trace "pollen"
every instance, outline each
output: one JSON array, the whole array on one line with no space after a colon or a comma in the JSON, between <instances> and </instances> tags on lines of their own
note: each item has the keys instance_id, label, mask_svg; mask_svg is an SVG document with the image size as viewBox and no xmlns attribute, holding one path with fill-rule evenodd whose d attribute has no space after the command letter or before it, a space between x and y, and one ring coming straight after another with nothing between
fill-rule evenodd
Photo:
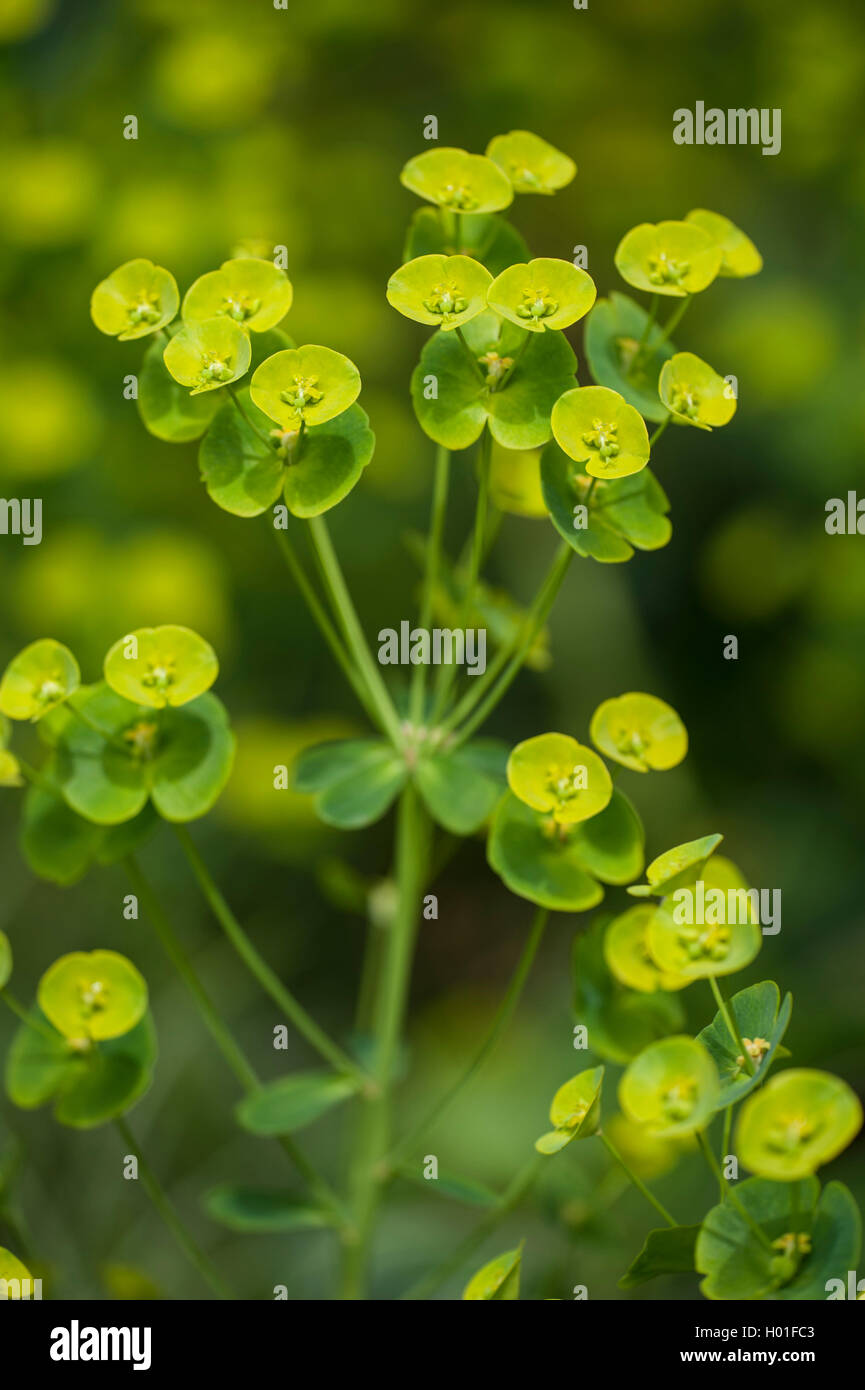
<instances>
[{"instance_id":1,"label":"pollen","mask_svg":"<svg viewBox=\"0 0 865 1390\"><path fill-rule=\"evenodd\" d=\"M522 300L515 310L520 318L538 320L549 316L557 311L559 307L559 303L551 298L547 288L538 289L528 288L523 291Z\"/></svg>"},{"instance_id":2,"label":"pollen","mask_svg":"<svg viewBox=\"0 0 865 1390\"><path fill-rule=\"evenodd\" d=\"M615 423L595 419L590 430L582 435L583 443L596 452L604 463L617 457L620 451L620 447L617 436L618 428Z\"/></svg>"}]
</instances>

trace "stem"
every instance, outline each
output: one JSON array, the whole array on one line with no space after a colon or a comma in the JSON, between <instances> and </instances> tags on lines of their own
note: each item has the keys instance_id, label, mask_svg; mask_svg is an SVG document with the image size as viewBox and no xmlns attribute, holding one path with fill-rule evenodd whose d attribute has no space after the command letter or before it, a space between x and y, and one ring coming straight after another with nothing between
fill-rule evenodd
<instances>
[{"instance_id":1,"label":"stem","mask_svg":"<svg viewBox=\"0 0 865 1390\"><path fill-rule=\"evenodd\" d=\"M646 322L633 359L633 363L637 362L649 338L651 331L656 319L660 301L660 297L656 292L652 296Z\"/></svg>"},{"instance_id":2,"label":"stem","mask_svg":"<svg viewBox=\"0 0 865 1390\"><path fill-rule=\"evenodd\" d=\"M453 330L476 376L480 379L484 386L486 386L486 376L475 355L472 351L463 333L462 328L458 326Z\"/></svg>"},{"instance_id":3,"label":"stem","mask_svg":"<svg viewBox=\"0 0 865 1390\"><path fill-rule=\"evenodd\" d=\"M0 990L0 997L10 1010L24 1024L48 1039L53 1043L57 1042L59 1034L34 1017L11 992L7 986Z\"/></svg>"},{"instance_id":4,"label":"stem","mask_svg":"<svg viewBox=\"0 0 865 1390\"><path fill-rule=\"evenodd\" d=\"M344 1298L353 1299L364 1297L372 1227L382 1184L388 1174L382 1163L390 1142L390 1113L396 1060L406 1008L424 873L428 826L414 787L410 783L401 794L397 812L395 856L399 903L388 936L377 978L373 1015L376 1044L375 1069L381 1092L367 1102L360 1115L351 1170L356 1239L346 1243L343 1286Z\"/></svg>"},{"instance_id":5,"label":"stem","mask_svg":"<svg viewBox=\"0 0 865 1390\"><path fill-rule=\"evenodd\" d=\"M129 757L130 748L112 732L104 729L78 708L70 699L65 706L80 723L96 734L105 742L121 751Z\"/></svg>"},{"instance_id":6,"label":"stem","mask_svg":"<svg viewBox=\"0 0 865 1390\"><path fill-rule=\"evenodd\" d=\"M732 1105L725 1110L724 1114L721 1149L722 1147L721 1160L725 1160L729 1150L730 1139L732 1127L733 1107ZM722 1171L719 1181L721 1202L725 1200L727 1193L727 1184Z\"/></svg>"},{"instance_id":7,"label":"stem","mask_svg":"<svg viewBox=\"0 0 865 1390\"><path fill-rule=\"evenodd\" d=\"M548 909L539 909L535 914L527 940L505 994L497 1010L489 1033L467 1069L444 1094L420 1122L401 1138L386 1159L390 1167L396 1166L410 1150L419 1136L429 1130L478 1072L505 1030L517 1006L543 936L550 915Z\"/></svg>"},{"instance_id":8,"label":"stem","mask_svg":"<svg viewBox=\"0 0 865 1390\"><path fill-rule=\"evenodd\" d=\"M738 1050L738 1055L743 1056L743 1061L750 1075L754 1075L756 1070L755 1066L745 1047L741 1037L732 1012L724 999L715 976L709 976L709 982L718 1008L726 1024L728 1031Z\"/></svg>"},{"instance_id":9,"label":"stem","mask_svg":"<svg viewBox=\"0 0 865 1390\"><path fill-rule=\"evenodd\" d=\"M679 323L690 306L693 296L689 294L684 297L665 323L659 336L653 345L655 349L660 348L667 340Z\"/></svg>"},{"instance_id":10,"label":"stem","mask_svg":"<svg viewBox=\"0 0 865 1390\"><path fill-rule=\"evenodd\" d=\"M381 731L385 732L376 707L358 673L353 666L342 642L305 572L285 531L271 526L268 521L268 529L272 530L278 546L310 612L359 701L372 721Z\"/></svg>"},{"instance_id":11,"label":"stem","mask_svg":"<svg viewBox=\"0 0 865 1390\"><path fill-rule=\"evenodd\" d=\"M656 442L663 434L672 420L672 414L668 414L664 420L655 430L649 438L649 448L652 449Z\"/></svg>"},{"instance_id":12,"label":"stem","mask_svg":"<svg viewBox=\"0 0 865 1390\"><path fill-rule=\"evenodd\" d=\"M348 647L364 679L377 711L379 720L396 748L402 747L402 736L398 717L378 667L372 657L334 549L324 517L319 516L309 519L310 535L334 609L339 618Z\"/></svg>"},{"instance_id":13,"label":"stem","mask_svg":"<svg viewBox=\"0 0 865 1390\"><path fill-rule=\"evenodd\" d=\"M290 1021L318 1053L339 1071L352 1077L363 1088L372 1080L359 1065L325 1033L281 982L273 970L260 956L215 883L185 826L174 824L173 829L205 899L233 948L263 989L274 1001Z\"/></svg>"},{"instance_id":14,"label":"stem","mask_svg":"<svg viewBox=\"0 0 865 1390\"><path fill-rule=\"evenodd\" d=\"M229 384L225 387L236 409L248 427L268 449L272 453L275 448L274 439L267 436L255 425L242 405L235 387Z\"/></svg>"},{"instance_id":15,"label":"stem","mask_svg":"<svg viewBox=\"0 0 865 1390\"><path fill-rule=\"evenodd\" d=\"M533 335L530 331L526 331L525 337L514 355L510 366L499 381L496 384L495 390L500 391L505 387L516 369L531 340Z\"/></svg>"},{"instance_id":16,"label":"stem","mask_svg":"<svg viewBox=\"0 0 865 1390\"><path fill-rule=\"evenodd\" d=\"M643 1196L662 1217L669 1227L675 1227L679 1224L651 1192L638 1176L630 1168L617 1149L605 1134L599 1131L599 1136L610 1154L622 1168L632 1183Z\"/></svg>"},{"instance_id":17,"label":"stem","mask_svg":"<svg viewBox=\"0 0 865 1390\"><path fill-rule=\"evenodd\" d=\"M434 597L440 571L443 531L446 511L449 482L450 452L440 445L436 453L434 482L426 556L425 576L419 623L421 630L429 629L431 621ZM410 699L410 720L415 727L422 718L427 671L425 665L419 663L412 672Z\"/></svg>"},{"instance_id":18,"label":"stem","mask_svg":"<svg viewBox=\"0 0 865 1390\"><path fill-rule=\"evenodd\" d=\"M503 697L522 667L534 641L549 614L574 554L567 542L562 542L555 556L547 576L528 615L523 636L518 647L498 681L487 691L469 692L478 708L457 733L453 746L460 746L486 719Z\"/></svg>"},{"instance_id":19,"label":"stem","mask_svg":"<svg viewBox=\"0 0 865 1390\"><path fill-rule=\"evenodd\" d=\"M545 1161L541 1155L536 1155L517 1174L496 1205L481 1220L451 1255L402 1295L402 1300L413 1301L423 1299L438 1289L452 1273L456 1272L469 1257L516 1206L534 1183Z\"/></svg>"},{"instance_id":20,"label":"stem","mask_svg":"<svg viewBox=\"0 0 865 1390\"><path fill-rule=\"evenodd\" d=\"M235 1297L187 1230L144 1157L125 1120L119 1117L114 1120L114 1124L127 1150L136 1157L144 1188L165 1224L172 1233L189 1260L204 1280L220 1299L231 1299Z\"/></svg>"},{"instance_id":21,"label":"stem","mask_svg":"<svg viewBox=\"0 0 865 1390\"><path fill-rule=\"evenodd\" d=\"M697 1131L697 1137L701 1150L712 1173L722 1185L728 1199L764 1247L771 1252L773 1248L769 1239L747 1210L735 1193L731 1185L727 1183L703 1131Z\"/></svg>"},{"instance_id":22,"label":"stem","mask_svg":"<svg viewBox=\"0 0 865 1390\"><path fill-rule=\"evenodd\" d=\"M480 436L479 453L479 485L473 529L468 575L461 602L457 627L464 630L470 617L481 566L487 517L490 464L492 437L486 424ZM439 719L447 703L448 696L456 674L456 664L440 668L442 673L432 717L433 724Z\"/></svg>"}]
</instances>

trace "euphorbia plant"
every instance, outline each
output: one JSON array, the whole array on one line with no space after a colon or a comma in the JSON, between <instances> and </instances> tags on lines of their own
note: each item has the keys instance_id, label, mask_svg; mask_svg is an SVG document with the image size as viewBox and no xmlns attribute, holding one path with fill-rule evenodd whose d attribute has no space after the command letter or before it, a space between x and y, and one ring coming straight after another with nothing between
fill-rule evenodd
<instances>
[{"instance_id":1,"label":"euphorbia plant","mask_svg":"<svg viewBox=\"0 0 865 1390\"><path fill-rule=\"evenodd\" d=\"M705 210L633 229L620 240L614 263L629 286L652 297L647 308L619 291L599 300L592 275L567 259L533 258L518 229L501 215L519 195L551 195L576 175L574 161L529 131L494 136L485 155L436 146L407 162L401 182L422 199L385 292L394 310L432 331L407 386L421 430L437 447L428 537L412 549L423 570L417 626L485 627L495 650L486 672L460 686L455 665L414 662L408 681L388 683L373 655L324 519L356 487L375 450L356 364L324 344L295 344L281 327L294 293L286 272L266 259L240 256L202 274L182 297L170 272L142 258L118 268L94 290L91 313L98 329L123 341L151 337L138 377L140 418L154 436L180 445L199 438L199 468L209 498L239 520L262 516L371 727L364 735L307 750L293 774L325 823L349 831L373 824L395 808L392 897L379 904L371 934L364 1036L344 1046L326 1035L266 964L232 912L185 827L211 809L230 771L234 736L216 695L217 657L204 638L176 626L124 634L106 656L103 682L81 687L77 660L64 646L44 638L13 659L0 686L1 714L38 721L48 753L37 770L10 751L4 724L0 771L6 786L26 784L21 845L35 871L69 884L95 865L123 861L144 907L243 1091L235 1118L248 1133L277 1138L300 1173L304 1189L258 1191L229 1182L206 1196L213 1218L245 1232L322 1227L341 1238L344 1297L366 1296L376 1215L393 1182L418 1175L438 1118L485 1061L515 1010L551 913L584 913L625 887L639 902L601 913L574 941L574 1011L594 1057L625 1070L618 1089L622 1115L604 1118L605 1065L587 1066L559 1088L529 1160L456 1253L405 1295L431 1294L522 1200L553 1155L598 1137L663 1219L623 1280L626 1286L667 1270L699 1270L707 1297L798 1297L853 1257L859 1218L845 1189L830 1183L821 1199L813 1171L853 1138L862 1113L845 1082L805 1069L765 1077L780 1058L792 1003L768 980L725 998L718 979L750 965L763 943L758 921L682 922L677 893L747 887L737 867L715 855L717 833L683 843L645 863L645 832L638 810L615 776L659 774L680 764L689 744L681 716L658 695L628 691L600 703L583 742L574 717L558 730L525 729L514 746L477 734L523 667L544 660L547 618L575 555L616 564L671 540L670 503L649 464L669 423L707 430L730 422L737 403L730 381L671 338L691 300L721 276L748 276L760 270L759 252L727 218ZM533 905L525 944L491 1028L461 1076L410 1131L398 1126L395 1103L409 984L422 900L447 837L485 836L488 865L513 894ZM162 821L172 825L212 911L245 965L328 1065L261 1084L196 975L134 852ZM652 1142L700 1145L722 1199L700 1223L678 1224L609 1137L623 1128ZM528 607L496 592L482 576L502 512L549 519L560 541ZM336 1192L306 1159L292 1135L348 1101L357 1112L346 1188ZM475 519L461 555L445 556L443 538L453 452L466 456L478 482ZM466 1287L466 1300L517 1298L522 1246L486 1264ZM695 1039L685 1034L682 991L705 978L718 1013ZM592 384L581 384L569 332L582 320ZM720 1161L737 1152L752 1176L737 1194ZM728 1269L730 1244L748 1253L745 1286ZM439 1190L466 1194L472 1184L456 1181ZM731 1151L732 1113L743 1105ZM721 1124L719 1154L707 1133Z\"/></svg>"}]
</instances>

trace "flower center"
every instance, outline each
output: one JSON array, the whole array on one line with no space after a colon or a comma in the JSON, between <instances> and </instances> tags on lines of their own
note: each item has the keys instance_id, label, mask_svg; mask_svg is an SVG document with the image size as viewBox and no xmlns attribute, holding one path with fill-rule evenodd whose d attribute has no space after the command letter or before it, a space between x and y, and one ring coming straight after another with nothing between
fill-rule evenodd
<instances>
[{"instance_id":1,"label":"flower center","mask_svg":"<svg viewBox=\"0 0 865 1390\"><path fill-rule=\"evenodd\" d=\"M492 349L477 359L480 365L484 368L486 376L486 384L494 389L502 380L514 363L514 359L507 356L502 356Z\"/></svg>"},{"instance_id":2,"label":"flower center","mask_svg":"<svg viewBox=\"0 0 865 1390\"><path fill-rule=\"evenodd\" d=\"M161 663L150 663L146 672L141 679L143 685L148 688L164 691L176 680L174 672L175 666L174 662L169 659Z\"/></svg>"},{"instance_id":3,"label":"flower center","mask_svg":"<svg viewBox=\"0 0 865 1390\"><path fill-rule=\"evenodd\" d=\"M239 295L226 295L223 300L223 307L221 312L238 322L244 322L258 312L261 307L261 300Z\"/></svg>"},{"instance_id":4,"label":"flower center","mask_svg":"<svg viewBox=\"0 0 865 1390\"><path fill-rule=\"evenodd\" d=\"M547 289L528 288L523 291L521 303L516 308L517 315L522 318L538 320L549 316L557 311L559 307L558 302L551 298Z\"/></svg>"},{"instance_id":5,"label":"flower center","mask_svg":"<svg viewBox=\"0 0 865 1390\"><path fill-rule=\"evenodd\" d=\"M685 385L680 385L673 390L671 400L672 408L675 413L691 419L699 418L700 400L699 395L689 387Z\"/></svg>"},{"instance_id":6,"label":"flower center","mask_svg":"<svg viewBox=\"0 0 865 1390\"><path fill-rule=\"evenodd\" d=\"M105 1009L107 1001L105 987L103 982L97 981L80 981L79 986L79 992L81 997L82 1009L86 1017L90 1018L95 1014Z\"/></svg>"},{"instance_id":7,"label":"flower center","mask_svg":"<svg viewBox=\"0 0 865 1390\"><path fill-rule=\"evenodd\" d=\"M558 1127L565 1129L575 1129L585 1118L589 1108L588 1103L580 1101L575 1107L565 1118Z\"/></svg>"},{"instance_id":8,"label":"flower center","mask_svg":"<svg viewBox=\"0 0 865 1390\"><path fill-rule=\"evenodd\" d=\"M297 413L302 416L304 409L321 401L323 393L317 389L318 377L308 377L296 376L291 386L280 393L280 400L291 407Z\"/></svg>"},{"instance_id":9,"label":"flower center","mask_svg":"<svg viewBox=\"0 0 865 1390\"><path fill-rule=\"evenodd\" d=\"M637 728L624 726L613 732L613 740L617 750L623 754L637 757L641 756L648 746L648 742Z\"/></svg>"},{"instance_id":10,"label":"flower center","mask_svg":"<svg viewBox=\"0 0 865 1390\"><path fill-rule=\"evenodd\" d=\"M433 287L430 297L422 302L429 313L440 315L446 322L450 317L462 313L467 307L467 300L460 294L457 286L453 282L439 284Z\"/></svg>"},{"instance_id":11,"label":"flower center","mask_svg":"<svg viewBox=\"0 0 865 1390\"><path fill-rule=\"evenodd\" d=\"M713 924L700 927L688 927L681 932L681 939L685 947L689 959L694 960L704 959L720 961L726 958L730 944L730 931L728 926L723 924Z\"/></svg>"},{"instance_id":12,"label":"flower center","mask_svg":"<svg viewBox=\"0 0 865 1390\"><path fill-rule=\"evenodd\" d=\"M690 272L690 263L678 261L664 252L648 257L648 278L653 285L662 285L669 284L680 285Z\"/></svg>"},{"instance_id":13,"label":"flower center","mask_svg":"<svg viewBox=\"0 0 865 1390\"><path fill-rule=\"evenodd\" d=\"M129 744L133 756L143 760L148 760L152 758L156 748L158 729L157 725L154 721L141 720L124 732L123 737L124 741Z\"/></svg>"},{"instance_id":14,"label":"flower center","mask_svg":"<svg viewBox=\"0 0 865 1390\"><path fill-rule=\"evenodd\" d=\"M44 703L50 703L59 699L64 695L64 687L57 676L46 678L41 684L37 692L37 699Z\"/></svg>"},{"instance_id":15,"label":"flower center","mask_svg":"<svg viewBox=\"0 0 865 1390\"><path fill-rule=\"evenodd\" d=\"M759 1037L753 1040L743 1036L742 1041L747 1054L758 1068L765 1054L769 1049L771 1045L769 1041ZM744 1066L745 1058L740 1054L737 1058L737 1065L740 1069Z\"/></svg>"},{"instance_id":16,"label":"flower center","mask_svg":"<svg viewBox=\"0 0 865 1390\"><path fill-rule=\"evenodd\" d=\"M771 1126L766 1141L769 1148L777 1153L792 1155L814 1136L815 1126L809 1118L800 1113L778 1117Z\"/></svg>"},{"instance_id":17,"label":"flower center","mask_svg":"<svg viewBox=\"0 0 865 1390\"><path fill-rule=\"evenodd\" d=\"M157 296L142 290L127 308L127 316L131 325L136 326L142 323L154 323L160 318L160 310Z\"/></svg>"},{"instance_id":18,"label":"flower center","mask_svg":"<svg viewBox=\"0 0 865 1390\"><path fill-rule=\"evenodd\" d=\"M233 373L230 363L230 355L220 357L213 353L206 353L203 358L203 362L198 377L198 384L203 386L216 382L226 382L232 379Z\"/></svg>"},{"instance_id":19,"label":"flower center","mask_svg":"<svg viewBox=\"0 0 865 1390\"><path fill-rule=\"evenodd\" d=\"M575 765L572 769L564 770L560 767L550 768L547 773L546 782L546 789L553 795L560 806L568 804L577 798L586 788L586 768L582 765Z\"/></svg>"},{"instance_id":20,"label":"flower center","mask_svg":"<svg viewBox=\"0 0 865 1390\"><path fill-rule=\"evenodd\" d=\"M440 191L439 200L444 207L466 211L478 206L478 201L468 185L448 183Z\"/></svg>"},{"instance_id":21,"label":"flower center","mask_svg":"<svg viewBox=\"0 0 865 1390\"><path fill-rule=\"evenodd\" d=\"M610 422L605 422L600 419L595 419L592 423L592 428L582 435L583 443L596 452L602 462L606 463L616 458L621 450L617 437L617 424Z\"/></svg>"},{"instance_id":22,"label":"flower center","mask_svg":"<svg viewBox=\"0 0 865 1390\"><path fill-rule=\"evenodd\" d=\"M663 1093L661 1099L662 1108L665 1116L672 1121L682 1121L687 1119L693 1112L696 1102L696 1082L691 1078L680 1078L672 1083Z\"/></svg>"}]
</instances>

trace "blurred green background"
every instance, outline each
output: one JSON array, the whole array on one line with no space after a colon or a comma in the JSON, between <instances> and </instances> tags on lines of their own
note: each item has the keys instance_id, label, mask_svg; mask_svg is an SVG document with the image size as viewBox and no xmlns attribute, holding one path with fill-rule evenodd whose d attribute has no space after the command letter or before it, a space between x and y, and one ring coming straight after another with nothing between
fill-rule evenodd
<instances>
[{"instance_id":1,"label":"blurred green background","mask_svg":"<svg viewBox=\"0 0 865 1390\"><path fill-rule=\"evenodd\" d=\"M741 224L765 255L758 279L718 281L694 306L676 339L740 382L735 422L711 436L673 429L659 448L657 471L672 500L673 543L621 567L575 562L551 622L552 668L523 674L496 715L493 730L512 741L552 727L583 736L596 703L630 688L669 700L689 726L692 754L679 770L651 778L623 774L647 824L649 854L715 829L754 884L783 889L783 928L737 985L773 976L796 997L789 1042L798 1065L829 1067L864 1090L861 866L865 852L865 541L824 534L825 501L859 485L865 429L865 315L861 301L865 44L854 0L804 8L723 0L526 5L503 0L320 0L275 11L269 0L136 0L83 4L8 0L0 8L0 111L5 139L0 171L2 495L44 498L42 546L0 538L0 667L24 643L49 634L72 646L91 680L109 643L135 626L174 621L199 629L216 647L240 744L235 775L217 811L193 833L260 948L320 1020L343 1038L350 1032L365 921L339 903L335 859L376 883L389 873L390 823L349 836L318 826L305 799L272 790L271 770L309 742L358 727L351 702L259 522L235 520L211 504L197 476L196 449L152 440L121 390L142 349L101 338L88 316L90 289L120 261L143 255L173 270L182 289L249 237L287 246L296 302L285 325L298 341L324 342L356 360L379 447L362 483L330 520L368 635L407 616L416 576L403 536L425 524L433 449L413 420L406 387L424 332L392 312L383 296L416 201L397 181L402 163L421 148L424 116L438 116L440 142L482 151L494 133L529 127L577 159L577 180L554 200L519 198L509 213L537 254L567 257L583 243L601 295L619 287L612 252L629 226L708 206ZM131 1117L143 1148L200 1237L247 1297L330 1297L337 1251L327 1235L239 1238L209 1222L198 1199L216 1181L284 1182L269 1146L240 1133L230 1118L236 1090L143 922L123 921L121 871L98 871L68 891L35 880L16 849L17 792L0 800L0 926L14 941L17 993L28 996L57 953L100 946L126 951L149 978L162 1051L155 1086ZM185 1299L201 1293L142 1194L121 1180L120 1140L110 1128L80 1135L0 1105L0 1151L21 1150L14 1193L54 1296L99 1298L147 1289ZM404 1114L423 1110L480 1039L518 954L532 913L488 871L480 841L467 843L438 885L440 920L423 924L414 983ZM446 1167L504 1187L543 1128L552 1091L585 1061L573 1052L569 950L579 920L557 917L507 1043L425 1144ZM474 1264L526 1237L523 1297L624 1297L615 1286L653 1221L635 1193L620 1194L600 1145L574 1145ZM313 1061L299 1042L286 1057L270 1046L276 1014L239 971L165 834L143 856L206 980L264 1076ZM451 1248L479 1214L405 1183L395 1187L379 1236L376 1296L389 1299ZM708 105L782 108L783 151L673 145L672 111L701 99ZM549 523L507 518L492 556L491 579L523 599L531 597L556 543ZM696 1161L655 1179L685 1221L700 1218L714 1186ZM475 497L470 462L457 456L447 537L455 549L469 526ZM303 1136L323 1167L338 1174L348 1138L343 1112ZM862 1138L831 1169L865 1199ZM695 1279L649 1285L639 1296L696 1298ZM707 988L684 995L694 1030L714 1013ZM739 636L739 661L721 658L726 634ZM139 140L121 138L125 115L138 116ZM0 1018L0 1052L14 1032L9 1014ZM458 1293L471 1266L445 1288Z\"/></svg>"}]
</instances>

